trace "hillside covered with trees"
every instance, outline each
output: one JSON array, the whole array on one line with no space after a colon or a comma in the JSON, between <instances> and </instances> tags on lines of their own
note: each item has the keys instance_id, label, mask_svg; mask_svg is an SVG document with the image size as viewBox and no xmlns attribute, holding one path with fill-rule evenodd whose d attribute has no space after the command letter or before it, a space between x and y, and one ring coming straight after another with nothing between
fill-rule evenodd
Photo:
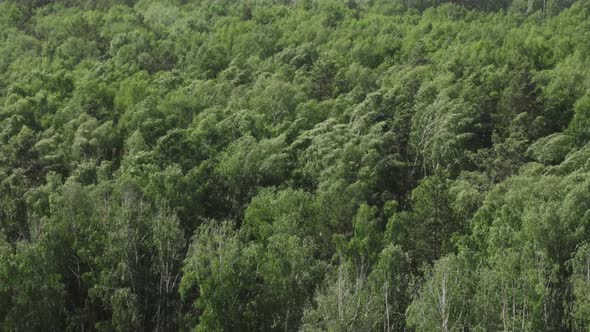
<instances>
[{"instance_id":1,"label":"hillside covered with trees","mask_svg":"<svg viewBox=\"0 0 590 332\"><path fill-rule=\"evenodd\" d=\"M0 331L590 331L590 0L462 0L458 1L408 0L0 0Z\"/></svg>"}]
</instances>

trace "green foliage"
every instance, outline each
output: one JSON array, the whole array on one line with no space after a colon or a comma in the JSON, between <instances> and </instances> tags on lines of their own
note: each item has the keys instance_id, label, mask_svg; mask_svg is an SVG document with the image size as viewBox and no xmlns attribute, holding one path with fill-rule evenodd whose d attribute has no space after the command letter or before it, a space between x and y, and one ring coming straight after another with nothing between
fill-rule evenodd
<instances>
[{"instance_id":1,"label":"green foliage","mask_svg":"<svg viewBox=\"0 0 590 332\"><path fill-rule=\"evenodd\" d=\"M588 330L590 327L590 322L588 317L590 317L590 280L588 276L590 272L590 249L588 245L584 244L577 249L576 254L572 261L573 269L572 279L574 300L572 314L575 328L581 330Z\"/></svg>"},{"instance_id":2,"label":"green foliage","mask_svg":"<svg viewBox=\"0 0 590 332\"><path fill-rule=\"evenodd\" d=\"M411 210L396 213L391 217L387 226L387 236L395 243L401 245L403 249L410 253L418 266L426 262L431 263L444 255L453 251L453 237L463 233L464 226L454 213L448 181L440 175L435 175L424 179L411 195Z\"/></svg>"},{"instance_id":3,"label":"green foliage","mask_svg":"<svg viewBox=\"0 0 590 332\"><path fill-rule=\"evenodd\" d=\"M589 47L590 3L586 0L462 0L196 1L174 0L8 0L0 3L0 330L133 331L221 330L398 331L468 330L573 331L589 329L588 269L590 140Z\"/></svg>"},{"instance_id":4,"label":"green foliage","mask_svg":"<svg viewBox=\"0 0 590 332\"><path fill-rule=\"evenodd\" d=\"M199 296L195 304L202 312L199 318L198 329L204 331L215 330L233 330L246 327L248 323L255 324L251 318L254 313L243 298L252 292L251 287L255 287L253 271L255 264L253 253L249 250L245 250L231 222L224 222L219 225L205 225L201 227L196 235L187 255L180 291L184 298L189 296L193 287L198 287Z\"/></svg>"},{"instance_id":5,"label":"green foliage","mask_svg":"<svg viewBox=\"0 0 590 332\"><path fill-rule=\"evenodd\" d=\"M420 331L462 331L468 326L466 321L470 307L469 295L472 291L472 280L468 272L469 268L466 264L465 260L454 255L449 255L435 262L433 267L426 275L426 281L421 287L417 297L408 308L408 325Z\"/></svg>"}]
</instances>

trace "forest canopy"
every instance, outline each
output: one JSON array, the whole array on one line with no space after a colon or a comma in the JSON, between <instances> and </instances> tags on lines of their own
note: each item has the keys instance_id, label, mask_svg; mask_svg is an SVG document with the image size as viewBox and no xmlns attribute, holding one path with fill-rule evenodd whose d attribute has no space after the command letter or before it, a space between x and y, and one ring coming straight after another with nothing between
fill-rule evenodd
<instances>
[{"instance_id":1,"label":"forest canopy","mask_svg":"<svg viewBox=\"0 0 590 332\"><path fill-rule=\"evenodd\" d=\"M590 0L194 0L0 0L0 331L590 331Z\"/></svg>"}]
</instances>

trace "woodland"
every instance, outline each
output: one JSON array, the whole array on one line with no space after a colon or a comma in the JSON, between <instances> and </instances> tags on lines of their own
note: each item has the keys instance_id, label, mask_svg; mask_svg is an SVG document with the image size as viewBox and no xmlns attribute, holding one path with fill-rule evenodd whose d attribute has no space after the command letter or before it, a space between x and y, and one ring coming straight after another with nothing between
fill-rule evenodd
<instances>
[{"instance_id":1,"label":"woodland","mask_svg":"<svg viewBox=\"0 0 590 332\"><path fill-rule=\"evenodd\" d=\"M0 331L590 331L590 0L0 0Z\"/></svg>"}]
</instances>

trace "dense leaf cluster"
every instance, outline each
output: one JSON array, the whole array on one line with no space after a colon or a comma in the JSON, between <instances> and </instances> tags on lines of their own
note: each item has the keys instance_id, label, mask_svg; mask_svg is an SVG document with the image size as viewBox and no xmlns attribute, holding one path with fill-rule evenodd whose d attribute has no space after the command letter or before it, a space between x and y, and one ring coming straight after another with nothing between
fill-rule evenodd
<instances>
[{"instance_id":1,"label":"dense leaf cluster","mask_svg":"<svg viewBox=\"0 0 590 332\"><path fill-rule=\"evenodd\" d=\"M589 331L590 322L590 0L441 1L437 0L198 0L17 0L0 2L0 331L170 331L195 329L199 331L415 331Z\"/></svg>"}]
</instances>

